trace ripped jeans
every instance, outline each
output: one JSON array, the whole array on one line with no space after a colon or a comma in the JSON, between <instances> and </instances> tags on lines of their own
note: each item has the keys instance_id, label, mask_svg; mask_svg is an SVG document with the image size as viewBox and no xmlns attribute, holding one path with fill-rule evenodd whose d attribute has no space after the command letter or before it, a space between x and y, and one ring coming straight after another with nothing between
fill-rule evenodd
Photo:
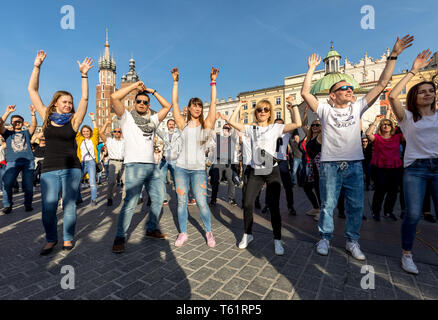
<instances>
[{"instance_id":1,"label":"ripped jeans","mask_svg":"<svg viewBox=\"0 0 438 320\"><path fill-rule=\"evenodd\" d=\"M204 225L206 232L211 232L211 223L210 210L207 201L207 178L205 170L189 170L178 167L175 168L175 181L178 200L178 216L179 228L181 233L187 233L187 228L188 210L187 208L189 188L190 184L194 194L194 196L200 212L201 219Z\"/></svg>"}]
</instances>

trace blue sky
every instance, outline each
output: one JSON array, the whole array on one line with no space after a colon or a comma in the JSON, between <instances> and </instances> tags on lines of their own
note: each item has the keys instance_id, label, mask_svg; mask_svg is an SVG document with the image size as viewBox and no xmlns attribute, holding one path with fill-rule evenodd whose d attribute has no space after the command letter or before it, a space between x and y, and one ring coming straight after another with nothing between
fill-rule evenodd
<instances>
[{"instance_id":1,"label":"blue sky","mask_svg":"<svg viewBox=\"0 0 438 320\"><path fill-rule=\"evenodd\" d=\"M330 41L334 41L335 50L357 64L366 51L372 58L378 58L388 47L392 48L397 35L413 34L416 42L398 59L396 72L409 68L418 52L427 48L437 51L436 39L438 0L423 0L420 6L412 1L335 0L297 1L290 0L270 1L227 1L170 0L166 1L143 0L131 1L71 0L23 1L2 1L0 5L0 33L3 45L0 51L0 113L10 104L16 104L18 112L29 118L27 85L37 50L43 49L49 53L43 67L40 82L40 93L46 105L56 90L68 90L74 95L76 105L80 97L80 77L76 61L90 55L95 61L95 67L89 72L90 90L89 111L95 111L95 88L98 82L97 59L104 49L105 27L109 28L110 46L117 63L117 87L120 87L120 77L127 72L129 59L134 56L138 73L147 86L153 88L170 101L172 83L170 71L173 66L180 68L180 104L184 106L191 97L196 96L205 101L210 99L209 74L212 65L219 68L218 98L236 97L240 92L283 84L285 76L307 72L307 56L314 52L325 55L329 49ZM64 30L59 26L63 15L60 11L63 5L72 5L75 10L75 30ZM362 30L360 23L362 18L361 9L363 5L372 5L375 10L375 30ZM160 105L153 99L152 108L157 109ZM84 123L90 123L88 117Z\"/></svg>"}]
</instances>

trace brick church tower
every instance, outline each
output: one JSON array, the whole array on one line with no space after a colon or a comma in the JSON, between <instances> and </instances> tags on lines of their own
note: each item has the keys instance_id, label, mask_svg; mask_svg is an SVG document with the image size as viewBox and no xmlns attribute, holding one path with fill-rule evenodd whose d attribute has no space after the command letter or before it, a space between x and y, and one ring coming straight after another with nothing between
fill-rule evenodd
<instances>
[{"instance_id":1,"label":"brick church tower","mask_svg":"<svg viewBox=\"0 0 438 320\"><path fill-rule=\"evenodd\" d=\"M111 119L114 115L111 103L110 95L116 91L116 63L113 57L110 56L110 47L108 39L108 30L106 30L106 39L104 55L99 58L98 66L99 68L99 82L96 88L96 122L99 128L103 126L107 119ZM108 128L106 133L109 133L112 128Z\"/></svg>"}]
</instances>

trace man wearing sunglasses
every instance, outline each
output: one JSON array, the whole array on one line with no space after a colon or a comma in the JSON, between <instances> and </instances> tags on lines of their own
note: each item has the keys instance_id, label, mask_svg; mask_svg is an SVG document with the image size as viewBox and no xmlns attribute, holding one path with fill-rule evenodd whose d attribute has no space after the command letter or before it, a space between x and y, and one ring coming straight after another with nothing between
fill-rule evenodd
<instances>
[{"instance_id":1,"label":"man wearing sunglasses","mask_svg":"<svg viewBox=\"0 0 438 320\"><path fill-rule=\"evenodd\" d=\"M171 104L164 99L157 91L146 87L141 80L112 94L111 99L114 110L119 120L125 143L124 161L125 167L125 184L126 196L119 217L116 237L112 249L114 253L121 253L125 251L125 241L132 217L144 185L151 200L151 205L146 226L146 236L158 239L166 239L169 237L159 231L159 222L164 196L164 189L161 174L154 158L154 134L159 124L167 115L171 108ZM136 103L134 109L130 112L126 110L121 100L133 91L137 91L135 99ZM149 95L154 96L163 108L155 114L151 116Z\"/></svg>"},{"instance_id":2,"label":"man wearing sunglasses","mask_svg":"<svg viewBox=\"0 0 438 320\"><path fill-rule=\"evenodd\" d=\"M107 186L107 206L113 206L113 198L116 181L120 181L124 182L124 167L123 163L124 159L125 143L122 137L122 133L121 128L116 128L112 131L113 135L113 138L107 137L105 133L108 126L112 123L109 118L99 132L100 137L106 146L109 157L109 160L107 178L108 183Z\"/></svg>"},{"instance_id":3,"label":"man wearing sunglasses","mask_svg":"<svg viewBox=\"0 0 438 320\"><path fill-rule=\"evenodd\" d=\"M365 256L362 252L358 243L363 214L364 192L364 186L362 162L364 158L361 146L361 132L360 128L361 116L369 107L373 105L386 87L392 76L395 66L397 57L403 50L412 45L413 37L408 35L401 39L398 38L388 59L386 65L375 87L368 92L365 97L355 100L353 85L343 80L336 83L330 88L329 93L331 104L319 102L310 92L313 74L321 59L316 53L308 58L309 68L304 81L301 93L303 98L312 111L317 113L322 125L322 144L320 174L320 187L321 209L318 228L321 239L316 246L317 253L321 255L328 255L330 241L334 230L333 211L336 206L341 189L345 190L347 220L345 229L346 249L353 257L359 260L365 260Z\"/></svg>"},{"instance_id":4,"label":"man wearing sunglasses","mask_svg":"<svg viewBox=\"0 0 438 320\"><path fill-rule=\"evenodd\" d=\"M23 126L24 120L22 116L18 115L11 115L12 130L8 130L4 127L4 123L10 114L16 110L15 106L9 105L5 113L0 120L0 131L6 142L6 159L7 165L3 177L4 188L3 203L3 211L6 215L12 212L12 190L15 182L20 172L22 172L22 184L24 191L24 203L26 212L32 211L33 191L34 157L31 146L31 138L37 126L37 122L34 105L30 107L32 118L32 124L28 130L23 130Z\"/></svg>"}]
</instances>

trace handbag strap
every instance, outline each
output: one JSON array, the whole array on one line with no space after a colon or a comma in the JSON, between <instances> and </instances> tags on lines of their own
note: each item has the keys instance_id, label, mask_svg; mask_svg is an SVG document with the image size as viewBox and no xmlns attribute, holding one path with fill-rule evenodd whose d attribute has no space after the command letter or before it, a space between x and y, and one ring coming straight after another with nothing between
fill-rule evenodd
<instances>
[{"instance_id":1,"label":"handbag strap","mask_svg":"<svg viewBox=\"0 0 438 320\"><path fill-rule=\"evenodd\" d=\"M89 157L92 157L93 160L96 160L91 154L87 146L86 140L84 138L83 144L84 142L87 152L87 154L91 156Z\"/></svg>"}]
</instances>

